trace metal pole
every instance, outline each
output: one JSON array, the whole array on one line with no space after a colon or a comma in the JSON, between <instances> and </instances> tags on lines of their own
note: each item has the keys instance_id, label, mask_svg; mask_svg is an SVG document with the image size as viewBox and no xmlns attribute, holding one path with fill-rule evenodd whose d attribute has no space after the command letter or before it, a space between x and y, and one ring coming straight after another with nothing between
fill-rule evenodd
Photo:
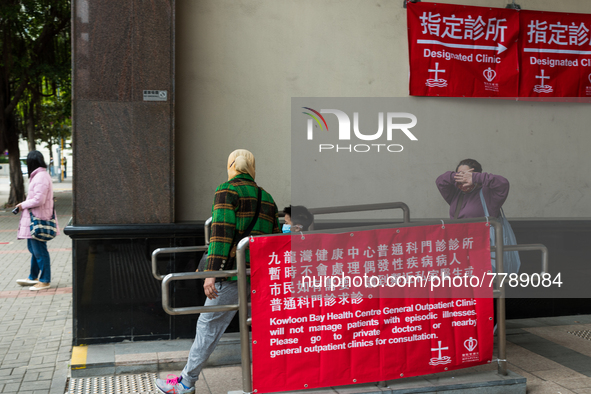
<instances>
[{"instance_id":1,"label":"metal pole","mask_svg":"<svg viewBox=\"0 0 591 394\"><path fill-rule=\"evenodd\" d=\"M62 151L61 146L62 145L58 144L58 159L57 163L58 173L58 180L61 184L62 180L61 173L62 172L61 167L61 163Z\"/></svg>"},{"instance_id":2,"label":"metal pole","mask_svg":"<svg viewBox=\"0 0 591 394\"><path fill-rule=\"evenodd\" d=\"M159 274L157 268L157 259L159 255L164 254L169 254L180 253L206 251L208 250L208 246L193 246L189 247L179 247L163 248L159 248L153 251L151 259L152 267L152 274L155 279L159 280L163 280L164 276Z\"/></svg>"},{"instance_id":3,"label":"metal pole","mask_svg":"<svg viewBox=\"0 0 591 394\"><path fill-rule=\"evenodd\" d=\"M548 273L549 268L548 263L548 251L547 247L541 244L521 244L517 245L504 245L504 251L534 251L539 250L542 254L542 267L541 274Z\"/></svg>"},{"instance_id":4,"label":"metal pole","mask_svg":"<svg viewBox=\"0 0 591 394\"><path fill-rule=\"evenodd\" d=\"M506 344L505 306L505 288L501 286L502 277L497 276L497 285L499 292L499 296L496 301L497 303L497 322L498 348L498 374L507 376ZM491 222L495 230L495 245L496 251L495 256L497 273L504 273L503 260L504 247L503 242L503 232L501 223L498 221Z\"/></svg>"},{"instance_id":5,"label":"metal pole","mask_svg":"<svg viewBox=\"0 0 591 394\"><path fill-rule=\"evenodd\" d=\"M239 273L235 270L230 271L193 272L169 274L162 280L161 290L162 288L162 306L165 312L170 315L179 315L214 312L223 312L227 311L238 310L239 306L236 304L229 304L210 306L184 307L178 308L172 308L170 305L170 284L172 281L183 280L190 280L212 278L225 278L235 276Z\"/></svg>"},{"instance_id":6,"label":"metal pole","mask_svg":"<svg viewBox=\"0 0 591 394\"><path fill-rule=\"evenodd\" d=\"M61 153L60 172L60 181L61 183L64 179L64 167L63 162L65 155L63 152L63 139L60 135L60 150L62 154Z\"/></svg>"},{"instance_id":7,"label":"metal pole","mask_svg":"<svg viewBox=\"0 0 591 394\"><path fill-rule=\"evenodd\" d=\"M402 202L392 202L390 203L367 204L357 205L333 207L312 208L308 211L314 215L342 213L355 212L379 210L396 209L403 209L403 223L410 223L410 211L408 205Z\"/></svg>"},{"instance_id":8,"label":"metal pole","mask_svg":"<svg viewBox=\"0 0 591 394\"><path fill-rule=\"evenodd\" d=\"M246 269L246 251L249 245L249 237L243 239L238 243L237 250L237 267L238 273L237 277L238 281L239 322L241 343L242 380L243 390L244 393L252 393L251 365L249 332L248 317L248 294L249 290L247 282Z\"/></svg>"},{"instance_id":9,"label":"metal pole","mask_svg":"<svg viewBox=\"0 0 591 394\"><path fill-rule=\"evenodd\" d=\"M205 243L207 245L209 245L210 241L211 232L212 218L212 217L210 217L210 218L206 220L204 227Z\"/></svg>"}]
</instances>

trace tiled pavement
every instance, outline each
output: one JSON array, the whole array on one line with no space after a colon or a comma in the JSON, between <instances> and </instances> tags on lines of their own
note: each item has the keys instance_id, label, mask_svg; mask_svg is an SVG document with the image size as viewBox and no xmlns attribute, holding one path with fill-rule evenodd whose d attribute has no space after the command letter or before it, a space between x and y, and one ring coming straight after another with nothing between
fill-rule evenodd
<instances>
[{"instance_id":1,"label":"tiled pavement","mask_svg":"<svg viewBox=\"0 0 591 394\"><path fill-rule=\"evenodd\" d=\"M41 393L61 394L65 392L72 347L72 315L71 240L65 235L60 235L48 244L52 263L52 290L34 292L16 285L15 280L28 275L30 253L26 249L26 241L16 241L18 218L9 211L0 210L0 273L0 335L0 393L18 393L22 394ZM580 337L586 335L591 337L591 316L572 316L559 318L514 320L508 322L507 353L509 369L527 378L527 392L536 394L555 393L591 394L591 340ZM219 394L241 389L240 366L205 368L197 385L197 392ZM54 183L55 194L58 199L56 207L60 227L65 226L71 215L71 183ZM7 198L7 181L0 177L0 204ZM143 352L151 352L149 343L145 343Z\"/></svg>"},{"instance_id":2,"label":"tiled pavement","mask_svg":"<svg viewBox=\"0 0 591 394\"><path fill-rule=\"evenodd\" d=\"M22 394L35 393L64 393L70 359L72 339L71 329L72 323L71 239L62 234L47 244L51 258L52 281L50 290L34 292L25 287L18 286L14 281L28 276L30 257L25 240L16 240L16 232L20 215L13 215L10 210L0 210L0 291L0 393L18 393ZM54 183L54 193L57 200L56 209L59 225L63 228L71 218L72 206L71 182ZM3 177L0 181L0 203L2 206L7 199L7 179Z\"/></svg>"}]
</instances>

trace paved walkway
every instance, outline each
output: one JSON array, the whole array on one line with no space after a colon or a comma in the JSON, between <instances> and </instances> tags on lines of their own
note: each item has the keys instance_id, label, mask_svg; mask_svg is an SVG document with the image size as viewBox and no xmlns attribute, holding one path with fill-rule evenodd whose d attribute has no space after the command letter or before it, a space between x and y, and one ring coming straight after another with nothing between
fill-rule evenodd
<instances>
[{"instance_id":1,"label":"paved walkway","mask_svg":"<svg viewBox=\"0 0 591 394\"><path fill-rule=\"evenodd\" d=\"M27 278L30 265L30 254L27 249L26 241L15 239L20 215L13 215L10 210L0 210L0 301L0 393L64 393L70 359L72 339L72 278L71 241L69 237L61 234L47 244L51 258L52 282L49 290L35 292L19 286L14 282L18 279ZM56 210L59 225L63 228L70 220L72 209L71 180L63 183L54 182L54 194L57 199ZM7 177L0 177L0 205L7 201L9 184Z\"/></svg>"},{"instance_id":2,"label":"paved walkway","mask_svg":"<svg viewBox=\"0 0 591 394\"><path fill-rule=\"evenodd\" d=\"M14 215L8 210L0 210L0 280L0 393L41 394L63 394L70 375L69 365L72 349L72 265L71 240L62 234L48 244L52 265L52 284L50 290L34 292L16 285L15 281L28 275L30 254L27 250L25 241L17 241L16 237L19 215ZM507 350L509 369L527 378L528 393L591 394L591 316L571 316L558 318L513 320L508 322L508 341ZM205 368L197 387L197 393L224 394L232 390L240 390L241 384L240 366ZM139 387L156 375L120 375L115 381L112 376L104 376L93 382L104 382L104 388L97 392L112 392L131 393L141 391ZM62 228L69 222L72 204L71 182L54 183L58 220ZM0 204L6 201L8 193L8 179L0 176ZM75 392L88 382L81 379L70 379L68 392ZM151 344L142 342L141 351L136 351L139 360L142 352L152 352ZM108 390L121 382L131 382L128 390L123 390L123 385L118 391ZM112 345L120 348L130 345L122 343ZM481 367L495 369L495 365ZM137 391L130 389L139 385ZM121 353L116 349L113 354ZM158 372L164 376L167 372Z\"/></svg>"}]
</instances>

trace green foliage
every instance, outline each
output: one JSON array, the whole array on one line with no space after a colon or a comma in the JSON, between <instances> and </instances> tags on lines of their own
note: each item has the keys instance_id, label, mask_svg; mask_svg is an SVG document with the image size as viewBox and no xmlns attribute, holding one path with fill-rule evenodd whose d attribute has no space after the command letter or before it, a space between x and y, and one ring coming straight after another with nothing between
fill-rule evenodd
<instances>
[{"instance_id":1,"label":"green foliage","mask_svg":"<svg viewBox=\"0 0 591 394\"><path fill-rule=\"evenodd\" d=\"M0 41L4 50L3 57L0 61L0 67L7 67L11 69L14 77L28 76L33 84L40 84L42 76L51 81L59 82L70 74L70 45L69 34L70 2L62 0L1 0L0 5L0 26L1 32Z\"/></svg>"},{"instance_id":2,"label":"green foliage","mask_svg":"<svg viewBox=\"0 0 591 394\"><path fill-rule=\"evenodd\" d=\"M56 138L56 133L63 133L65 128L69 129L71 99L70 90L71 83L70 0L0 0L0 152L7 148L11 157L19 157L18 139L22 135L51 144L52 138ZM11 189L9 201L19 201L25 196L20 169L11 167Z\"/></svg>"},{"instance_id":3,"label":"green foliage","mask_svg":"<svg viewBox=\"0 0 591 394\"><path fill-rule=\"evenodd\" d=\"M65 29L64 17L69 17L69 2L50 0L13 0L0 3L0 13L3 17L0 22L3 33L0 38L4 52L0 62L0 66L10 68L14 84L27 78L27 85L17 106L16 112L17 122L20 130L32 108L33 110L32 119L37 122L42 120L43 105L53 106L54 97L59 96L59 104L64 110L64 116L70 118L71 56L71 48L69 29Z\"/></svg>"},{"instance_id":4,"label":"green foliage","mask_svg":"<svg viewBox=\"0 0 591 394\"><path fill-rule=\"evenodd\" d=\"M71 119L70 115L71 101L69 98L64 99L60 97L51 97L53 98L44 100L40 107L39 115L35 138L45 142L48 147L59 144L59 138L69 139L71 136Z\"/></svg>"}]
</instances>

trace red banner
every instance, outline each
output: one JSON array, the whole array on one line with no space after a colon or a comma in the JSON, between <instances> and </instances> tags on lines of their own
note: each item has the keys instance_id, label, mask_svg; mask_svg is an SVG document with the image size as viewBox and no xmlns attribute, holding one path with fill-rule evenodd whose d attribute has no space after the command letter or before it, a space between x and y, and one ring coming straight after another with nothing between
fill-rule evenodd
<instances>
[{"instance_id":1,"label":"red banner","mask_svg":"<svg viewBox=\"0 0 591 394\"><path fill-rule=\"evenodd\" d=\"M253 388L258 393L304 389L380 381L439 372L483 364L491 361L493 342L493 313L489 274L491 268L490 257L489 228L485 223L472 224L452 224L363 231L340 234L307 234L303 236L271 236L250 238L253 360Z\"/></svg>"},{"instance_id":2,"label":"red banner","mask_svg":"<svg viewBox=\"0 0 591 394\"><path fill-rule=\"evenodd\" d=\"M479 97L517 97L519 82L518 38L519 30L519 16L516 10L428 3L413 3L407 2L407 11L410 67L410 95L426 96Z\"/></svg>"},{"instance_id":3,"label":"red banner","mask_svg":"<svg viewBox=\"0 0 591 394\"><path fill-rule=\"evenodd\" d=\"M528 11L519 11L521 28L520 40L521 56L520 96L525 97L591 97L591 15Z\"/></svg>"}]
</instances>

